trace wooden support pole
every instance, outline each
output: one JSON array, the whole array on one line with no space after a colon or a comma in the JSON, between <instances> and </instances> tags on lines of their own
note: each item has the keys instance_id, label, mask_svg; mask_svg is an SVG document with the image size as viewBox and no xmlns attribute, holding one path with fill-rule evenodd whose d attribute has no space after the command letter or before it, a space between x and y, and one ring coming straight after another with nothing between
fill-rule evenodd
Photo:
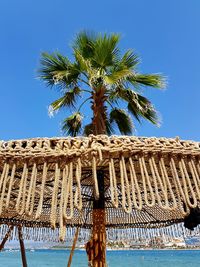
<instances>
[{"instance_id":1,"label":"wooden support pole","mask_svg":"<svg viewBox=\"0 0 200 267\"><path fill-rule=\"evenodd\" d=\"M13 229L13 226L10 226L7 232L0 245L0 252L4 247L4 246L10 235Z\"/></svg>"},{"instance_id":2,"label":"wooden support pole","mask_svg":"<svg viewBox=\"0 0 200 267\"><path fill-rule=\"evenodd\" d=\"M99 170L97 172L98 185L99 189L99 198L98 200L94 200L93 205L93 225L92 238L86 245L86 251L88 255L88 259L90 266L95 267L105 267L107 266L106 261L106 226L105 228L106 220L105 206L104 185L104 172Z\"/></svg>"},{"instance_id":3,"label":"wooden support pole","mask_svg":"<svg viewBox=\"0 0 200 267\"><path fill-rule=\"evenodd\" d=\"M20 226L18 226L18 233L20 245L21 254L22 264L23 267L27 267L27 263L25 249L23 238L22 231L22 227Z\"/></svg>"},{"instance_id":4,"label":"wooden support pole","mask_svg":"<svg viewBox=\"0 0 200 267\"><path fill-rule=\"evenodd\" d=\"M74 238L73 243L70 254L67 267L70 267L71 265L72 259L76 245L78 237L79 232L79 228L77 228L76 231Z\"/></svg>"},{"instance_id":5,"label":"wooden support pole","mask_svg":"<svg viewBox=\"0 0 200 267\"><path fill-rule=\"evenodd\" d=\"M94 209L93 212L93 241L92 260L92 266L95 267L106 267L106 237L105 218L105 209Z\"/></svg>"}]
</instances>

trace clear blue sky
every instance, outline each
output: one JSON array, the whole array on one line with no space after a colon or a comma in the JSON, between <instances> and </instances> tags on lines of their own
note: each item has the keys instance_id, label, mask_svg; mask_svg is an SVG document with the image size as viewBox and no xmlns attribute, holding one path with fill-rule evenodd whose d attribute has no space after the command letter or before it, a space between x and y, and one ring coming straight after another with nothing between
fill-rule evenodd
<instances>
[{"instance_id":1,"label":"clear blue sky","mask_svg":"<svg viewBox=\"0 0 200 267\"><path fill-rule=\"evenodd\" d=\"M136 134L142 136L161 136L172 137L179 136L183 139L189 139L200 140L200 121L199 117L200 81L200 0L169 0L165 1L157 0L103 0L99 1L89 0L82 1L50 0L1 0L0 7L0 75L1 84L0 91L0 140L17 139L35 137L52 137L61 135L60 122L63 117L63 113L59 114L53 118L48 118L47 107L57 96L56 92L45 87L43 83L36 79L36 71L39 65L39 59L42 51L53 51L58 50L70 56L70 50L69 46L76 33L83 29L105 32L118 32L122 34L121 49L134 48L143 60L140 66L140 72L160 72L168 76L168 88L163 92L148 87L145 94L149 97L162 115L162 126L158 128L148 123L138 126Z\"/></svg>"}]
</instances>

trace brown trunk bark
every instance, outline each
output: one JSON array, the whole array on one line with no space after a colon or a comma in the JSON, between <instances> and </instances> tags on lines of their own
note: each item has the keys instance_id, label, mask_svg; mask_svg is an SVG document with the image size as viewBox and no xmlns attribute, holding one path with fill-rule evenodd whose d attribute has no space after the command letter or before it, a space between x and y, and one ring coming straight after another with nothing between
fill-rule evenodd
<instances>
[{"instance_id":1,"label":"brown trunk bark","mask_svg":"<svg viewBox=\"0 0 200 267\"><path fill-rule=\"evenodd\" d=\"M93 101L92 105L93 115L92 121L93 129L93 134L96 135L102 134L106 134L106 108L104 104L104 103L106 99L105 93L105 89L103 88L102 88L101 89L94 92L93 95Z\"/></svg>"},{"instance_id":2,"label":"brown trunk bark","mask_svg":"<svg viewBox=\"0 0 200 267\"><path fill-rule=\"evenodd\" d=\"M23 267L27 267L27 263L25 249L23 238L21 226L18 226L18 233L20 246L21 252L22 265Z\"/></svg>"},{"instance_id":3,"label":"brown trunk bark","mask_svg":"<svg viewBox=\"0 0 200 267\"><path fill-rule=\"evenodd\" d=\"M13 226L10 226L7 232L0 245L0 252L4 247L4 246L10 235L13 229Z\"/></svg>"}]
</instances>

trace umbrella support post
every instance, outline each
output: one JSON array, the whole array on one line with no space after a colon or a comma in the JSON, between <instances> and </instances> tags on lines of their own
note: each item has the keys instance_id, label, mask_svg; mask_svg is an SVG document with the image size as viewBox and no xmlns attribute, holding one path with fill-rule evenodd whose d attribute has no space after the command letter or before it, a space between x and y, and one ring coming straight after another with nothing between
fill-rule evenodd
<instances>
[{"instance_id":1,"label":"umbrella support post","mask_svg":"<svg viewBox=\"0 0 200 267\"><path fill-rule=\"evenodd\" d=\"M104 171L98 170L97 172L97 176L99 191L99 198L98 200L94 200L93 205L93 225L92 236L92 240L88 242L89 248L91 266L94 267L106 267L106 229L105 224L106 224L105 203L105 199L104 192L105 194L104 181ZM86 249L88 251L87 246Z\"/></svg>"},{"instance_id":2,"label":"umbrella support post","mask_svg":"<svg viewBox=\"0 0 200 267\"><path fill-rule=\"evenodd\" d=\"M76 231L74 238L73 243L70 254L67 267L70 267L72 262L72 259L76 245L78 237L79 232L79 228L77 228Z\"/></svg>"},{"instance_id":3,"label":"umbrella support post","mask_svg":"<svg viewBox=\"0 0 200 267\"><path fill-rule=\"evenodd\" d=\"M95 267L106 267L106 238L105 219L105 209L94 209L93 212L93 252L92 266Z\"/></svg>"},{"instance_id":4,"label":"umbrella support post","mask_svg":"<svg viewBox=\"0 0 200 267\"><path fill-rule=\"evenodd\" d=\"M22 265L23 267L27 267L28 266L27 263L25 249L23 238L22 231L22 227L20 226L18 226L18 232L20 247L21 253Z\"/></svg>"},{"instance_id":5,"label":"umbrella support post","mask_svg":"<svg viewBox=\"0 0 200 267\"><path fill-rule=\"evenodd\" d=\"M13 226L10 226L7 232L0 245L0 251L2 251L2 248L3 250L5 244L10 236L11 233L13 229Z\"/></svg>"}]
</instances>

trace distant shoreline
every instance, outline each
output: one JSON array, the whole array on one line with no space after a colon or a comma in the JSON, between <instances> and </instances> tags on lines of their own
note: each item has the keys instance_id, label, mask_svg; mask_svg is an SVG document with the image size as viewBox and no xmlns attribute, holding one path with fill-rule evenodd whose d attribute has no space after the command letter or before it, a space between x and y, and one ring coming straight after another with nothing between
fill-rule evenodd
<instances>
[{"instance_id":1,"label":"distant shoreline","mask_svg":"<svg viewBox=\"0 0 200 267\"><path fill-rule=\"evenodd\" d=\"M112 248L107 248L107 251L185 251L196 250L200 250L200 248ZM72 249L70 248L64 248L60 247L62 248L29 248L25 250L31 252L43 250L54 251L69 251ZM10 251L19 251L19 248L5 248L3 251L9 252ZM83 248L77 248L74 250L79 251L85 251L85 249Z\"/></svg>"}]
</instances>

